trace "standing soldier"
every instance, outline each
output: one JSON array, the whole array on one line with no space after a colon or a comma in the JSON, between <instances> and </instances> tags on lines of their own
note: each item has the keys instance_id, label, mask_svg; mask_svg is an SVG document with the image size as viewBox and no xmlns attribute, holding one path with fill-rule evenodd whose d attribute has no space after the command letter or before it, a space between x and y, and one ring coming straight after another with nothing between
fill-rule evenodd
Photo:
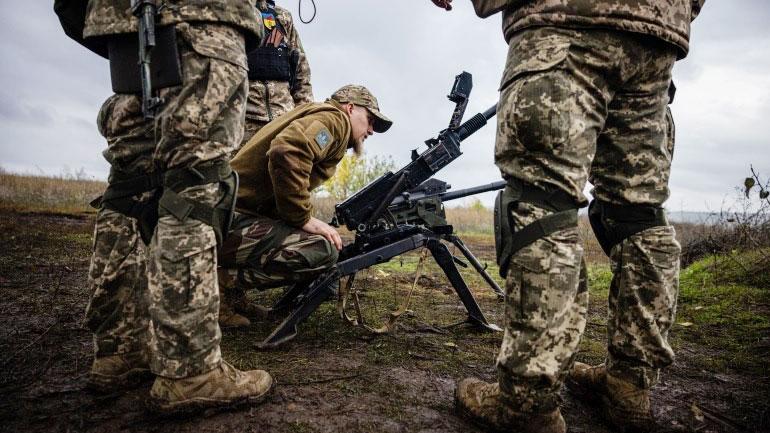
<instances>
[{"instance_id":1,"label":"standing soldier","mask_svg":"<svg viewBox=\"0 0 770 433\"><path fill-rule=\"evenodd\" d=\"M496 227L503 231L497 253L502 275L506 277L506 326L498 361L498 384L466 379L457 384L456 397L457 409L475 421L503 431L563 433L567 429L558 407L558 396L563 380L598 408L608 422L621 431L647 431L654 425L650 408L650 388L656 384L660 369L674 362L674 354L666 338L674 320L678 286L680 246L661 206L669 196L668 181L672 155L673 126L667 113L673 63L687 55L691 20L698 14L705 0L472 0L477 14L484 18L502 11L504 34L510 49L501 85L495 161L509 185L498 198ZM589 217L600 244L612 260L613 275L609 296L608 355L605 364L593 367L573 361L586 321L587 300L582 250L577 231L577 209L588 204L582 192L587 179L594 185ZM451 0L432 0L436 4L450 10Z\"/></svg>"},{"instance_id":2,"label":"standing soldier","mask_svg":"<svg viewBox=\"0 0 770 433\"><path fill-rule=\"evenodd\" d=\"M247 0L167 0L159 7L154 0L89 0L86 10L80 9L81 31L67 32L110 59L114 94L104 103L98 117L99 130L109 143L104 155L111 165L110 179L97 216L89 281L93 294L86 313L88 326L94 333L96 355L88 382L98 390L113 391L134 385L151 372L156 378L149 395L152 408L165 413L262 400L273 385L271 376L263 370L241 372L222 360L219 346L221 335L217 322L219 305L216 271L216 244L226 226L235 181L226 158L242 139L247 87L246 41L261 37L262 31L253 6ZM55 8L60 15L79 2L56 1ZM148 75L139 74L137 51L141 61L152 60ZM150 242L147 256L141 239Z\"/></svg>"},{"instance_id":3,"label":"standing soldier","mask_svg":"<svg viewBox=\"0 0 770 433\"><path fill-rule=\"evenodd\" d=\"M310 68L296 28L289 11L275 4L274 0L258 0L257 5L266 34L261 46L248 53L249 69L249 91L246 112L246 130L241 145L242 146L264 125L299 105L313 101Z\"/></svg>"},{"instance_id":4,"label":"standing soldier","mask_svg":"<svg viewBox=\"0 0 770 433\"><path fill-rule=\"evenodd\" d=\"M310 68L296 28L289 11L276 5L274 0L259 0L256 5L267 35L260 46L248 53L249 71L249 88L246 112L245 134L240 144L239 149L258 131L269 122L300 105L314 101L310 79ZM247 299L243 288L237 286L223 272L220 276L220 285L221 297L219 323L224 327L248 326L250 321L239 313L253 317L258 317L264 314L262 309ZM232 153L234 157L237 149Z\"/></svg>"}]
</instances>

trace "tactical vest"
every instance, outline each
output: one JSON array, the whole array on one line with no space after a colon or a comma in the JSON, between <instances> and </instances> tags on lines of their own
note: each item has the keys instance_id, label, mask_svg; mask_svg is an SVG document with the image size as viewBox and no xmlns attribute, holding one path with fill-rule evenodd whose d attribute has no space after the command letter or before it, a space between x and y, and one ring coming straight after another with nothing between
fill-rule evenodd
<instances>
[{"instance_id":1,"label":"tactical vest","mask_svg":"<svg viewBox=\"0 0 770 433\"><path fill-rule=\"evenodd\" d=\"M299 60L299 51L288 45L287 40L287 32L284 26L278 19L274 1L268 1L266 10L262 11L257 8L261 15L261 19L265 29L265 37L259 47L247 53L249 71L248 75L249 81L283 81L293 84Z\"/></svg>"}]
</instances>

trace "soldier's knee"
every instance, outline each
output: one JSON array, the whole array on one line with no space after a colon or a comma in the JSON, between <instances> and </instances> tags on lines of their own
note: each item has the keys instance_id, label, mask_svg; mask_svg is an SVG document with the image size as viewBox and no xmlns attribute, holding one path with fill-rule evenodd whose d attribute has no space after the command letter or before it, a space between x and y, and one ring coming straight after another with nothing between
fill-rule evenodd
<instances>
[{"instance_id":1,"label":"soldier's knee","mask_svg":"<svg viewBox=\"0 0 770 433\"><path fill-rule=\"evenodd\" d=\"M663 208L655 205L617 205L593 199L589 207L589 220L598 241L605 253L609 256L613 247L634 235L655 228L670 228Z\"/></svg>"}]
</instances>

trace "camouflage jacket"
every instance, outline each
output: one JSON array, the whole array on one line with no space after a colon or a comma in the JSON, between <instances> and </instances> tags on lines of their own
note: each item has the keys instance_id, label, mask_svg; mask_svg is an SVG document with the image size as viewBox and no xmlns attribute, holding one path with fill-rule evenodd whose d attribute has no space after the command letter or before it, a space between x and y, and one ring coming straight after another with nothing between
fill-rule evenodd
<instances>
[{"instance_id":1,"label":"camouflage jacket","mask_svg":"<svg viewBox=\"0 0 770 433\"><path fill-rule=\"evenodd\" d=\"M240 28L249 37L253 37L258 40L262 38L263 30L261 23L257 19L254 6L247 0L164 0L160 2L158 26L197 21L228 24ZM130 0L89 0L87 9L85 27L83 35L85 38L135 32L137 31L137 19L131 13Z\"/></svg>"},{"instance_id":2,"label":"camouflage jacket","mask_svg":"<svg viewBox=\"0 0 770 433\"><path fill-rule=\"evenodd\" d=\"M310 201L311 191L333 176L337 165L344 156L350 141L351 127L349 118L337 101L328 100L323 103L310 103L301 105L266 125L256 133L236 155L231 162L232 168L239 174L240 182L236 207L239 212L252 215L259 215L281 220L295 227L302 227L310 218L313 210Z\"/></svg>"},{"instance_id":3,"label":"camouflage jacket","mask_svg":"<svg viewBox=\"0 0 770 433\"><path fill-rule=\"evenodd\" d=\"M287 42L290 48L298 50L299 58L294 85L290 88L290 83L283 81L262 81L250 82L246 115L247 121L251 120L262 122L268 122L281 115L291 110L296 106L313 101L313 95L311 83L311 76L309 64L291 15L289 11L276 5L277 21L285 28ZM264 0L260 0L256 6L262 10L267 10Z\"/></svg>"},{"instance_id":4,"label":"camouflage jacket","mask_svg":"<svg viewBox=\"0 0 770 433\"><path fill-rule=\"evenodd\" d=\"M472 0L477 14L482 18L503 11L503 30L507 41L514 33L525 28L537 26L558 26L578 28L607 28L633 32L654 36L678 47L680 59L686 55L689 48L690 23L699 12L706 0Z\"/></svg>"}]
</instances>

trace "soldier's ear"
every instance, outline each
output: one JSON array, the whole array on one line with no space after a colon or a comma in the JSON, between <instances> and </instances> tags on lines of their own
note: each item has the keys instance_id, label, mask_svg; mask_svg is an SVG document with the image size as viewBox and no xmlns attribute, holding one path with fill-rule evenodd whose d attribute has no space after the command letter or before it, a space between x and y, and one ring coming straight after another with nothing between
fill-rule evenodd
<instances>
[{"instance_id":1,"label":"soldier's ear","mask_svg":"<svg viewBox=\"0 0 770 433\"><path fill-rule=\"evenodd\" d=\"M352 113L354 109L354 104L350 103L346 103L348 104L343 105L344 110L346 111L349 116L353 114Z\"/></svg>"}]
</instances>

